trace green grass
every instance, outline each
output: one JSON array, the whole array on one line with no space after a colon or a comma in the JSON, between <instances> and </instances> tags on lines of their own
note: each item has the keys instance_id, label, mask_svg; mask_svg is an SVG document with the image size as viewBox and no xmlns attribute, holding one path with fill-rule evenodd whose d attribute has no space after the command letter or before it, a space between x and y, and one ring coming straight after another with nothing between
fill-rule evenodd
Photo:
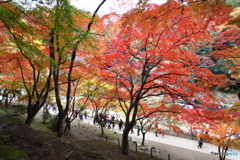
<instances>
[{"instance_id":1,"label":"green grass","mask_svg":"<svg viewBox=\"0 0 240 160\"><path fill-rule=\"evenodd\" d=\"M95 134L101 137L104 137L104 139L107 135L107 139L112 140L120 139L121 137L121 135L120 134L115 132L115 133L111 130L104 128L104 133L106 134L101 134L100 131L101 133L100 127L98 133Z\"/></svg>"},{"instance_id":2,"label":"green grass","mask_svg":"<svg viewBox=\"0 0 240 160\"><path fill-rule=\"evenodd\" d=\"M57 136L56 132L52 131L50 127L51 127L51 124L50 123L44 124L43 124L42 120L35 118L31 125L31 129L32 128L35 130L46 132L53 136Z\"/></svg>"},{"instance_id":3,"label":"green grass","mask_svg":"<svg viewBox=\"0 0 240 160\"><path fill-rule=\"evenodd\" d=\"M41 119L37 118L35 118L32 123L31 126L31 128L35 129L33 130L37 130L41 131L46 132L53 136L57 136L57 133L52 131L51 128L50 130L51 125L50 123L44 124L43 124ZM0 114L8 114L8 113L5 109L4 107L0 106ZM26 114L24 115L20 116L22 117L17 117L19 118L23 120L23 122L26 118ZM12 112L15 110L11 109L10 112Z\"/></svg>"},{"instance_id":4,"label":"green grass","mask_svg":"<svg viewBox=\"0 0 240 160\"><path fill-rule=\"evenodd\" d=\"M6 111L0 108L0 114L8 114Z\"/></svg>"},{"instance_id":5,"label":"green grass","mask_svg":"<svg viewBox=\"0 0 240 160\"><path fill-rule=\"evenodd\" d=\"M4 157L4 160L18 160L23 159L21 160L26 160L28 159L28 155L25 153L21 151L16 147L12 146L8 146L2 145L0 147L0 157Z\"/></svg>"},{"instance_id":6,"label":"green grass","mask_svg":"<svg viewBox=\"0 0 240 160\"><path fill-rule=\"evenodd\" d=\"M79 127L89 130L89 132L90 132L95 135L101 137L106 138L106 135L108 139L111 140L116 140L120 138L121 136L120 134L116 133L113 132L113 131L106 128L104 128L104 134L101 134L101 128L91 125L89 125L85 123L80 123Z\"/></svg>"}]
</instances>

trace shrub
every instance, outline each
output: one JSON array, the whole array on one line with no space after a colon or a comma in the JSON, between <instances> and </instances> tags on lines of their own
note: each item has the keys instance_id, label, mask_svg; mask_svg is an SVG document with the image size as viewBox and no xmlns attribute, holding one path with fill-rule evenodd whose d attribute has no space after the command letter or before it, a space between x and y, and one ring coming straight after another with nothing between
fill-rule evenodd
<instances>
[{"instance_id":1,"label":"shrub","mask_svg":"<svg viewBox=\"0 0 240 160\"><path fill-rule=\"evenodd\" d=\"M26 106L20 104L18 105L14 105L14 109L15 108L13 113L18 115L21 116L27 113L27 109Z\"/></svg>"},{"instance_id":2,"label":"shrub","mask_svg":"<svg viewBox=\"0 0 240 160\"><path fill-rule=\"evenodd\" d=\"M45 108L43 109L42 120L44 124L48 121L52 119L52 116L47 108Z\"/></svg>"},{"instance_id":3,"label":"shrub","mask_svg":"<svg viewBox=\"0 0 240 160\"><path fill-rule=\"evenodd\" d=\"M56 125L59 117L57 114L56 116L52 116L50 120L51 128L53 131L57 131Z\"/></svg>"}]
</instances>

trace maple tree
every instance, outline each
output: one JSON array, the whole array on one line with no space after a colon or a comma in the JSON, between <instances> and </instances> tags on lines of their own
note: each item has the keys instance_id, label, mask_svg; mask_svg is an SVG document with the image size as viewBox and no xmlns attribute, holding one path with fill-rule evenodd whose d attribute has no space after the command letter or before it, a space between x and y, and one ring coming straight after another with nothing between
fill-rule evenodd
<instances>
[{"instance_id":1,"label":"maple tree","mask_svg":"<svg viewBox=\"0 0 240 160\"><path fill-rule=\"evenodd\" d=\"M234 142L236 144L240 142L237 138L237 133L239 132L240 128L235 122L234 118L231 113L230 115L227 109L217 109L219 110L215 110L201 111L204 116L200 116L195 112L197 111L191 111L191 116L198 116L197 120L193 118L192 117L188 124L192 126L193 128L194 129L198 131L197 134L197 138L201 138L205 141L210 142L217 146L218 148L217 152L220 160L224 160L226 157L228 153L229 148L233 146ZM208 112L212 114L205 113L203 112Z\"/></svg>"},{"instance_id":2,"label":"maple tree","mask_svg":"<svg viewBox=\"0 0 240 160\"><path fill-rule=\"evenodd\" d=\"M151 131L152 129L154 132L157 131L157 133L163 134L161 135L164 136L164 131L161 129L157 127L158 121L160 116L154 115L146 117L145 118L142 114L142 116L138 116L137 121L140 122L136 124L140 126L140 130L142 135L142 140L141 145L144 145L145 143L145 137L146 133Z\"/></svg>"},{"instance_id":3,"label":"maple tree","mask_svg":"<svg viewBox=\"0 0 240 160\"><path fill-rule=\"evenodd\" d=\"M158 118L157 119L157 115L153 114L150 116L147 115L149 107L150 106L146 105L143 103L144 104L140 104L139 109L137 116L136 123L137 121L137 125L139 125L141 133L142 133L142 140L141 145L144 145L145 143L145 137L146 133L150 131L153 125L154 124L155 124Z\"/></svg>"},{"instance_id":4,"label":"maple tree","mask_svg":"<svg viewBox=\"0 0 240 160\"><path fill-rule=\"evenodd\" d=\"M104 126L105 128L107 124L106 123L107 118L111 119L111 116L110 118L108 114L107 116L107 111L113 106L114 106L113 100L110 98L104 96L100 96L95 98L91 98L91 103L95 110L95 115L96 121L101 129L101 134L104 134Z\"/></svg>"},{"instance_id":5,"label":"maple tree","mask_svg":"<svg viewBox=\"0 0 240 160\"><path fill-rule=\"evenodd\" d=\"M193 109L188 109L185 113L180 115L180 118L182 122L191 128L191 132L193 133L196 138L202 138L204 141L212 143L216 146L217 144L218 150L213 154L218 153L219 159L224 160L226 157L228 153L229 148L231 147L235 147L240 144L239 143L239 139L237 137L240 128L237 124L235 120L236 114L235 116L236 106L234 110L232 107L229 109L221 109L217 108L213 109L203 110L199 108Z\"/></svg>"},{"instance_id":6,"label":"maple tree","mask_svg":"<svg viewBox=\"0 0 240 160\"><path fill-rule=\"evenodd\" d=\"M239 126L234 125L229 122L225 123L223 123L220 121L221 122L215 123L215 127L213 132L208 133L213 135L210 135L211 141L212 143L217 145L218 147L219 159L221 160L225 160L226 156L227 156L229 148L231 147L234 142L235 140L236 142L236 137L235 137L240 130ZM237 141L239 141L238 139Z\"/></svg>"},{"instance_id":7,"label":"maple tree","mask_svg":"<svg viewBox=\"0 0 240 160\"><path fill-rule=\"evenodd\" d=\"M92 108L97 115L99 113L103 115L107 113L108 107L112 100L109 98L107 93L109 86L104 82L98 79L96 79L97 75L86 75L85 73L83 81L79 79L77 82L75 79L75 86L74 97L72 94L72 100L73 104L71 106L71 111L74 111L77 107L78 109L77 114L82 114L83 111L88 108ZM102 131L102 134L104 134L103 128L105 125L102 120L98 121ZM71 119L70 123L75 119L71 114L70 120ZM66 132L66 127L65 130Z\"/></svg>"},{"instance_id":8,"label":"maple tree","mask_svg":"<svg viewBox=\"0 0 240 160\"><path fill-rule=\"evenodd\" d=\"M115 102L114 98L112 98L114 93L111 90L114 88L106 82L102 81L102 79L101 78L96 81L95 79L95 83L96 84L92 84L91 87L95 86L98 88L97 92L96 90L89 99L90 103L90 108L91 106L94 111L94 122L98 124L101 129L101 134L104 134L104 130L103 129L107 124L107 117L110 121L111 119L110 115L108 115L110 109L116 106L116 102ZM97 83L96 83L97 81L99 82ZM112 125L112 124L113 123L109 124Z\"/></svg>"},{"instance_id":9,"label":"maple tree","mask_svg":"<svg viewBox=\"0 0 240 160\"><path fill-rule=\"evenodd\" d=\"M143 99L158 96L162 96L164 101L173 101L178 98L184 99L187 103L191 104L190 100L194 97L203 105L194 107L199 108L214 107L214 97L211 93L210 87L223 84L224 75L214 75L206 69L196 66L199 60L195 55L193 49L199 41L203 41L210 37L208 33L217 25L222 23L228 19L229 8L226 8L224 3L217 1L186 1L187 5L183 5L179 2L173 0L169 0L168 2L160 6L152 4L145 7L136 8L125 14L118 20L117 25L121 24L120 29L109 41L107 45L108 49L102 57L101 67L103 71L108 72L112 79L108 82L114 85L119 105L124 113L126 118L122 142L122 154L128 154L128 134L131 128L135 126L140 103ZM169 106L161 102L158 106L150 109L147 115L148 116L156 112L182 112L183 108L177 105Z\"/></svg>"},{"instance_id":10,"label":"maple tree","mask_svg":"<svg viewBox=\"0 0 240 160\"><path fill-rule=\"evenodd\" d=\"M181 133L182 133L182 131L177 125L178 114L179 114L185 111L180 108L178 113L176 110L169 113L168 109L165 113L163 110L159 113L160 110L158 110L154 111L155 107L157 107L160 103L164 103L165 102L160 99L158 100L151 99L149 103L147 100L145 100L139 104L139 109L136 120L138 126L139 125L140 126L140 130L142 134L142 141L141 145L144 145L145 141L145 136L147 132L152 131L154 132L157 131L157 134L161 134L164 138L164 130L161 128L168 128L169 130L174 132L178 134ZM173 104L167 104L169 106ZM176 107L171 106L174 108Z\"/></svg>"},{"instance_id":11,"label":"maple tree","mask_svg":"<svg viewBox=\"0 0 240 160\"><path fill-rule=\"evenodd\" d=\"M78 69L87 64L88 61L96 51L93 48L100 50L101 46L102 45L96 46L97 40L96 35L103 30L98 30L102 27L94 22L97 18L96 13L106 0L103 0L99 5L93 15L90 15L71 6L67 0L56 0L51 3L45 4L39 4L25 12L22 11L16 7L12 7L11 3L1 4L1 11L5 17L1 17L1 21L7 32L6 35L11 34L14 44L10 43L7 38L3 41L10 47L7 49L9 58L4 62L13 62L11 68L18 68L12 75L17 76L23 81L28 97L28 117L26 121L26 124L30 125L34 117L42 106L44 105L48 96L49 90L54 90L55 97L59 112L58 114L57 131L60 138L63 134L63 122L72 104L71 98L74 93L72 91L72 85L77 75L76 72L82 72ZM66 91L65 98L61 100L63 88ZM94 33L89 32L94 25ZM8 17L13 15L14 19ZM1 58L8 58L7 56ZM6 50L2 51L7 53ZM1 36L1 41L3 40ZM15 74L19 72L20 74Z\"/></svg>"},{"instance_id":12,"label":"maple tree","mask_svg":"<svg viewBox=\"0 0 240 160\"><path fill-rule=\"evenodd\" d=\"M28 23L26 19L31 17L27 14L23 13L19 8L12 4L8 3L4 3L0 5L1 19L1 31L6 36L2 37L1 52L2 65L1 72L6 76L10 76L13 80L17 80L25 90L28 99L27 102L27 118L25 122L28 125L30 125L34 117L40 109L43 106L48 95L48 92L50 88L51 69L44 67L49 66L48 59L44 55L44 48L39 40L43 32L40 28L35 27L31 27Z\"/></svg>"},{"instance_id":13,"label":"maple tree","mask_svg":"<svg viewBox=\"0 0 240 160\"><path fill-rule=\"evenodd\" d=\"M91 54L94 46L96 50L97 49L101 49L100 47L94 45L94 38L91 34L90 30L95 23L96 14L101 6L103 5L106 0L104 0L101 2L92 16L86 13L82 12L78 12L70 6L68 1L64 0L58 0L54 9L52 13L53 15L53 23L49 30L49 46L50 48L49 53L50 57L56 64L53 71L53 77L54 89L56 101L58 107L59 115L58 113L57 132L60 138L63 134L63 123L66 116L70 108L71 102L70 103L72 89L72 85L71 85L74 80L73 76L75 68L78 66L81 67L81 65L84 61L88 62L87 60L91 58ZM60 86L63 81L66 85L66 96L65 100L66 104L64 106L60 96ZM78 56L82 61L76 61ZM98 33L98 30L93 30L97 33ZM74 12L71 12L72 8ZM77 29L76 26L80 26ZM60 79L62 76L63 80Z\"/></svg>"}]
</instances>

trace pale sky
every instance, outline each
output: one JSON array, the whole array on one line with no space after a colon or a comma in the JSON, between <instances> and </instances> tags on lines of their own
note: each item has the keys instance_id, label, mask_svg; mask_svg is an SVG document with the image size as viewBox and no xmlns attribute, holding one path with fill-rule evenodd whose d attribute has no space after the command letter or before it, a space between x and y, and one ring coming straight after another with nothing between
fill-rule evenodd
<instances>
[{"instance_id":1,"label":"pale sky","mask_svg":"<svg viewBox=\"0 0 240 160\"><path fill-rule=\"evenodd\" d=\"M100 9L98 13L100 15L106 14L111 12L112 11L117 10L117 12L121 11L124 12L131 8L132 7L139 1L137 0L125 0L126 4L125 2L126 5L120 5L122 6L120 10L118 7L119 1L117 0L106 0L106 1ZM84 9L93 13L101 2L103 1L101 0L72 0L71 3L73 5L80 9ZM150 3L154 3L159 4L165 3L167 0L150 0ZM131 1L133 2L132 5L128 3ZM121 1L123 0L119 0Z\"/></svg>"}]
</instances>

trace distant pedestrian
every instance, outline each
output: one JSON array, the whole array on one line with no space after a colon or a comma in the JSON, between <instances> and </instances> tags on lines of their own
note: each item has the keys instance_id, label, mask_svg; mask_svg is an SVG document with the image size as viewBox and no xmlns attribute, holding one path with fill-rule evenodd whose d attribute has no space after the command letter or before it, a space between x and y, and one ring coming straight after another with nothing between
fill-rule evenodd
<instances>
[{"instance_id":1,"label":"distant pedestrian","mask_svg":"<svg viewBox=\"0 0 240 160\"><path fill-rule=\"evenodd\" d=\"M115 124L114 120L112 123L112 128L114 131Z\"/></svg>"},{"instance_id":2,"label":"distant pedestrian","mask_svg":"<svg viewBox=\"0 0 240 160\"><path fill-rule=\"evenodd\" d=\"M201 150L203 143L203 142L202 138L199 138L198 143L198 148L200 148Z\"/></svg>"},{"instance_id":3,"label":"distant pedestrian","mask_svg":"<svg viewBox=\"0 0 240 160\"><path fill-rule=\"evenodd\" d=\"M120 132L123 126L123 122L122 119L120 119L119 124L119 128Z\"/></svg>"},{"instance_id":4,"label":"distant pedestrian","mask_svg":"<svg viewBox=\"0 0 240 160\"><path fill-rule=\"evenodd\" d=\"M111 123L109 122L107 122L107 125L108 129L111 129Z\"/></svg>"},{"instance_id":5,"label":"distant pedestrian","mask_svg":"<svg viewBox=\"0 0 240 160\"><path fill-rule=\"evenodd\" d=\"M158 128L155 128L155 135L157 138L158 134Z\"/></svg>"},{"instance_id":6,"label":"distant pedestrian","mask_svg":"<svg viewBox=\"0 0 240 160\"><path fill-rule=\"evenodd\" d=\"M134 133L133 128L132 126L131 130L131 134L133 134Z\"/></svg>"},{"instance_id":7,"label":"distant pedestrian","mask_svg":"<svg viewBox=\"0 0 240 160\"><path fill-rule=\"evenodd\" d=\"M78 112L77 110L73 111L75 112L75 118L77 118Z\"/></svg>"},{"instance_id":8,"label":"distant pedestrian","mask_svg":"<svg viewBox=\"0 0 240 160\"><path fill-rule=\"evenodd\" d=\"M56 114L57 109L56 106L53 106L53 110Z\"/></svg>"},{"instance_id":9,"label":"distant pedestrian","mask_svg":"<svg viewBox=\"0 0 240 160\"><path fill-rule=\"evenodd\" d=\"M137 134L139 137L140 133L140 129L141 131L140 126L138 126L137 129Z\"/></svg>"},{"instance_id":10,"label":"distant pedestrian","mask_svg":"<svg viewBox=\"0 0 240 160\"><path fill-rule=\"evenodd\" d=\"M113 115L112 114L111 120L114 121L115 120L115 116Z\"/></svg>"},{"instance_id":11,"label":"distant pedestrian","mask_svg":"<svg viewBox=\"0 0 240 160\"><path fill-rule=\"evenodd\" d=\"M87 117L87 112L85 110L84 114L86 120Z\"/></svg>"},{"instance_id":12,"label":"distant pedestrian","mask_svg":"<svg viewBox=\"0 0 240 160\"><path fill-rule=\"evenodd\" d=\"M97 114L94 116L93 123L95 126L98 122L98 116Z\"/></svg>"},{"instance_id":13,"label":"distant pedestrian","mask_svg":"<svg viewBox=\"0 0 240 160\"><path fill-rule=\"evenodd\" d=\"M83 116L80 112L79 117L79 118L82 122L83 120Z\"/></svg>"},{"instance_id":14,"label":"distant pedestrian","mask_svg":"<svg viewBox=\"0 0 240 160\"><path fill-rule=\"evenodd\" d=\"M74 111L72 111L72 114L75 119L76 117L76 112Z\"/></svg>"}]
</instances>

